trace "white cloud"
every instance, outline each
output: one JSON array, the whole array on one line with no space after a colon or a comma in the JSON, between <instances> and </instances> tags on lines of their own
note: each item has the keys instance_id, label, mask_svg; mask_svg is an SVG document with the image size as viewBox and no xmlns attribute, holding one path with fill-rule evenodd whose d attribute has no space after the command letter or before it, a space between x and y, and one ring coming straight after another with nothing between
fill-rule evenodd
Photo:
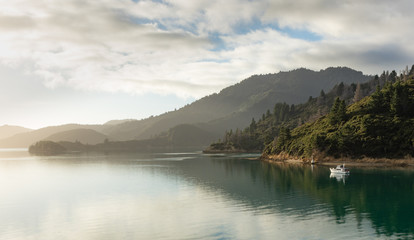
<instances>
[{"instance_id":1,"label":"white cloud","mask_svg":"<svg viewBox=\"0 0 414 240\"><path fill-rule=\"evenodd\" d=\"M300 67L319 69L330 66L345 65L371 73L394 67L401 67L413 61L414 47L411 42L414 36L410 28L414 23L410 11L414 6L411 0L389 1L291 1L255 1L241 0L215 1L201 0L197 1L171 0L161 2L120 0L87 1L73 0L59 1L0 0L0 63L18 68L30 62L32 72L42 77L46 86L53 88L62 86L90 91L125 92L136 94L151 92L162 94L174 94L184 97L200 97L219 90L252 74L274 72ZM289 31L304 31L304 40L294 38ZM310 33L321 37L318 41L305 40ZM250 26L246 31L237 31L243 26Z\"/></svg>"}]
</instances>

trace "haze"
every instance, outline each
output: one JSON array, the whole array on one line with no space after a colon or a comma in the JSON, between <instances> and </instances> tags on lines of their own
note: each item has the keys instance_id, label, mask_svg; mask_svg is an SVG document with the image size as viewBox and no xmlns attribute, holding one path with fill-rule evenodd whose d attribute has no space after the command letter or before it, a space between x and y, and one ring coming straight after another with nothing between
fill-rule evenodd
<instances>
[{"instance_id":1,"label":"haze","mask_svg":"<svg viewBox=\"0 0 414 240\"><path fill-rule=\"evenodd\" d=\"M413 33L411 29L414 24L412 13L414 2L410 0L392 1L294 1L249 1L245 0L209 1L141 1L121 0L87 1L70 0L60 1L0 0L0 106L2 110L0 125L7 124L36 128L73 122L78 123L102 123L112 119L143 118L179 108L199 98L236 83L253 74L263 74L304 67L317 70L332 66L346 66L362 71L366 74L376 74L385 70L394 69L398 70L414 62Z\"/></svg>"}]
</instances>

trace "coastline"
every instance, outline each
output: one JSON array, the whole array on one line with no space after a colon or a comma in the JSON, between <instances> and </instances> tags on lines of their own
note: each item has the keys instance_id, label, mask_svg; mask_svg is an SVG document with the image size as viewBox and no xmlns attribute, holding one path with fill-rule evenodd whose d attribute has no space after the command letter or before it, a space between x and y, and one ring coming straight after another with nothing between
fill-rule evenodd
<instances>
[{"instance_id":1,"label":"coastline","mask_svg":"<svg viewBox=\"0 0 414 240\"><path fill-rule=\"evenodd\" d=\"M409 158L390 159L388 158L368 158L366 157L358 159L352 158L342 158L338 159L330 157L326 157L324 158L315 158L315 165L326 166L336 166L344 163L348 166L355 167L387 167L410 168L414 168L414 158L409 157ZM267 156L262 155L259 160L273 164L311 164L311 159L307 158L300 159L282 154L277 155L273 155Z\"/></svg>"},{"instance_id":2,"label":"coastline","mask_svg":"<svg viewBox=\"0 0 414 240\"><path fill-rule=\"evenodd\" d=\"M225 154L242 153L262 153L262 151L258 150L249 151L245 150L238 150L234 149L230 150L218 150L206 149L202 151L202 153L207 154Z\"/></svg>"}]
</instances>

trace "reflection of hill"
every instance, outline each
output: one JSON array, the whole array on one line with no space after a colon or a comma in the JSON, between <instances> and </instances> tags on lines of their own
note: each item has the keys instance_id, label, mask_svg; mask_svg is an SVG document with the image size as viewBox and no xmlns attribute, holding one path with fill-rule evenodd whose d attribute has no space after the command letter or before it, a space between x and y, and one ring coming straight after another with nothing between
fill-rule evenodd
<instances>
[{"instance_id":1,"label":"reflection of hill","mask_svg":"<svg viewBox=\"0 0 414 240\"><path fill-rule=\"evenodd\" d=\"M414 224L411 219L414 214L413 204L414 200L413 182L414 172L407 172L384 170L354 170L351 176L347 179L345 184L329 177L329 172L328 168L315 167L312 171L310 166L274 165L253 161L237 159L233 160L221 157L212 158L213 164L201 161L196 163L183 165L186 169L185 173L192 178L198 178L203 182L207 182L209 186L223 190L231 197L254 209L266 209L283 213L303 215L315 214L322 211L329 215L329 211L335 216L338 224L346 221L348 215L354 214L359 223L365 218L371 221L375 230L380 234L388 236L400 233L414 234Z\"/></svg>"}]
</instances>

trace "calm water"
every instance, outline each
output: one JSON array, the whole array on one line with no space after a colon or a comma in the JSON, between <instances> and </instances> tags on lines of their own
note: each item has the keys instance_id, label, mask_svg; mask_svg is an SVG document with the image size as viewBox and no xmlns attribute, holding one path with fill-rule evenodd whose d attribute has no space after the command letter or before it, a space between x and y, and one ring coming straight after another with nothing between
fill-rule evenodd
<instances>
[{"instance_id":1,"label":"calm water","mask_svg":"<svg viewBox=\"0 0 414 240\"><path fill-rule=\"evenodd\" d=\"M98 156L92 155L50 157L32 157L18 149L0 151L0 239L356 239L410 239L414 238L414 170L359 169L351 168L352 174L346 178L330 176L329 169L324 167L271 165L246 159L252 155L203 155L199 153L184 153Z\"/></svg>"}]
</instances>

